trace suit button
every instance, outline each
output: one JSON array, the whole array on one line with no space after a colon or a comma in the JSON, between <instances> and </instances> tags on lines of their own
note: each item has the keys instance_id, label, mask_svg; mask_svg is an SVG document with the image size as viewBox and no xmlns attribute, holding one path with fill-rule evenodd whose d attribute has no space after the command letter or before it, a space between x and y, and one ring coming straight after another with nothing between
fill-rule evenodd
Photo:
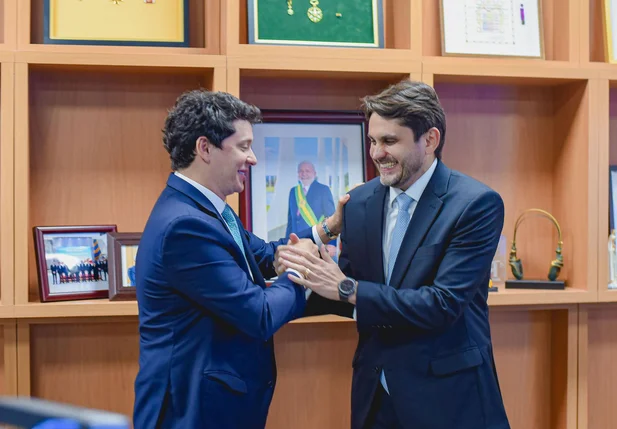
<instances>
[{"instance_id":1,"label":"suit button","mask_svg":"<svg viewBox=\"0 0 617 429\"><path fill-rule=\"evenodd\" d=\"M380 372L380 368L376 366L375 368L374 366L374 371L375 373L379 373Z\"/></svg>"},{"instance_id":2,"label":"suit button","mask_svg":"<svg viewBox=\"0 0 617 429\"><path fill-rule=\"evenodd\" d=\"M274 385L273 381L269 381L268 383L268 387L272 388Z\"/></svg>"}]
</instances>

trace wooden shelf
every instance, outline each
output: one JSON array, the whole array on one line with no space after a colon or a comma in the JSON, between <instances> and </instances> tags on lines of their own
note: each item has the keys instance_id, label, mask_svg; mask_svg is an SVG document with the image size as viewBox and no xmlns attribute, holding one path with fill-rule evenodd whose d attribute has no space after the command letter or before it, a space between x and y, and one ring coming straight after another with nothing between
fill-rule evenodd
<instances>
[{"instance_id":1,"label":"wooden shelf","mask_svg":"<svg viewBox=\"0 0 617 429\"><path fill-rule=\"evenodd\" d=\"M136 301L114 302L102 299L100 300L92 300L61 302L33 303L14 306L14 317L19 319L24 318L54 318L77 317L104 317L127 316L137 316L138 313Z\"/></svg>"},{"instance_id":2,"label":"wooden shelf","mask_svg":"<svg viewBox=\"0 0 617 429\"><path fill-rule=\"evenodd\" d=\"M33 49L29 51L19 51L15 53L15 62L45 65L74 66L95 66L108 67L115 66L138 67L171 68L202 68L207 69L224 68L226 64L226 57L217 55L192 55L180 53L149 51L139 51L94 53L87 50L78 50L66 52L55 52L44 49Z\"/></svg>"},{"instance_id":3,"label":"wooden shelf","mask_svg":"<svg viewBox=\"0 0 617 429\"><path fill-rule=\"evenodd\" d=\"M455 57L424 57L422 61L423 69L423 75L432 75L435 83L440 82L480 82L488 84L525 84L550 85L564 83L593 78L599 74L600 69L592 67L582 67L575 63L560 61L549 61L530 59L499 59Z\"/></svg>"},{"instance_id":4,"label":"wooden shelf","mask_svg":"<svg viewBox=\"0 0 617 429\"><path fill-rule=\"evenodd\" d=\"M560 304L588 303L597 301L593 293L581 289L567 288L562 291L532 290L523 290L499 288L499 292L493 292L489 293L489 307L522 305L529 306L541 305Z\"/></svg>"},{"instance_id":5,"label":"wooden shelf","mask_svg":"<svg viewBox=\"0 0 617 429\"><path fill-rule=\"evenodd\" d=\"M343 72L380 74L405 73L421 73L421 63L410 59L409 51L405 50L385 49L359 49L320 47L305 47L241 45L237 50L227 56L229 68L236 68L244 70L295 70L307 72Z\"/></svg>"}]
</instances>

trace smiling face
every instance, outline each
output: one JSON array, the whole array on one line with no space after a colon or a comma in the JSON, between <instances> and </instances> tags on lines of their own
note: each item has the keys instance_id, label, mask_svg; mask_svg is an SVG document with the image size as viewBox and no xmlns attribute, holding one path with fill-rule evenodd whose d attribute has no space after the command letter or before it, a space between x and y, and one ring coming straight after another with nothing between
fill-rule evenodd
<instances>
[{"instance_id":1,"label":"smiling face","mask_svg":"<svg viewBox=\"0 0 617 429\"><path fill-rule=\"evenodd\" d=\"M233 123L235 129L234 133L222 141L220 149L208 143L209 161L208 171L209 175L208 183L211 190L224 200L226 196L244 191L245 182L250 168L258 163L252 148L253 137L252 126L248 121L242 120L235 120Z\"/></svg>"},{"instance_id":2,"label":"smiling face","mask_svg":"<svg viewBox=\"0 0 617 429\"><path fill-rule=\"evenodd\" d=\"M310 185L316 177L316 173L314 168L312 164L307 162L304 162L299 165L298 170L298 177L304 186Z\"/></svg>"},{"instance_id":3,"label":"smiling face","mask_svg":"<svg viewBox=\"0 0 617 429\"><path fill-rule=\"evenodd\" d=\"M378 169L380 174L380 180L383 185L399 188L404 191L410 187L420 176L426 172L435 158L434 152L435 148L434 140L437 130L433 128L416 140L412 130L408 127L401 125L398 120L385 118L373 112L369 120L370 155Z\"/></svg>"}]
</instances>

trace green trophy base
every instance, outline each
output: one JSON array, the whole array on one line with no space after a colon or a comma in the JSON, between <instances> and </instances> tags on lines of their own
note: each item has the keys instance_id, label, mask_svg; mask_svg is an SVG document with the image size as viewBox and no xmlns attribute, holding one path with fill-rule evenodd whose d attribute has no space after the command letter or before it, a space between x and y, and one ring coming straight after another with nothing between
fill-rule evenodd
<instances>
[{"instance_id":1,"label":"green trophy base","mask_svg":"<svg viewBox=\"0 0 617 429\"><path fill-rule=\"evenodd\" d=\"M525 289L548 290L565 290L565 281L555 280L557 281L534 279L532 280L507 280L505 285L506 289Z\"/></svg>"}]
</instances>

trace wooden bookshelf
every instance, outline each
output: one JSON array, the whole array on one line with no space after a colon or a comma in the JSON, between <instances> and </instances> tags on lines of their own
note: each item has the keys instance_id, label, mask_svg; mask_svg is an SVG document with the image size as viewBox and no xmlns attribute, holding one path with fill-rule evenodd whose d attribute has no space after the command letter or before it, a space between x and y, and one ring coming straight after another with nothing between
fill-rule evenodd
<instances>
[{"instance_id":1,"label":"wooden bookshelf","mask_svg":"<svg viewBox=\"0 0 617 429\"><path fill-rule=\"evenodd\" d=\"M169 173L169 160L160 143L160 130L167 110L182 91L198 87L227 91L264 109L357 110L360 98L407 77L434 85L447 114L445 164L487 183L503 196L506 209L504 231L509 249L515 218L526 208L544 208L556 216L564 232L564 267L560 276L568 285L565 291L501 289L489 295L491 331L502 390L512 428L542 429L606 429L617 419L611 400L617 383L617 373L610 367L617 349L614 329L617 291L608 290L608 166L617 162L617 65L606 63L601 0L542 0L545 60L442 56L438 0L384 0L385 49L249 45L246 0L190 0L190 46L186 48L45 45L42 32L43 0L0 0L0 285L0 393L29 395L131 414L138 355L137 303L100 300L40 303L31 229L36 225L115 223L120 231L140 231ZM279 378L267 428L348 428L350 413L331 404L348 403L351 385L351 360L358 335L354 320L329 315L299 319L280 329L275 338ZM523 261L526 277L544 278L554 254L557 236L547 219L528 220L518 229L518 255ZM227 200L234 209L240 210L236 194Z\"/></svg>"}]
</instances>

